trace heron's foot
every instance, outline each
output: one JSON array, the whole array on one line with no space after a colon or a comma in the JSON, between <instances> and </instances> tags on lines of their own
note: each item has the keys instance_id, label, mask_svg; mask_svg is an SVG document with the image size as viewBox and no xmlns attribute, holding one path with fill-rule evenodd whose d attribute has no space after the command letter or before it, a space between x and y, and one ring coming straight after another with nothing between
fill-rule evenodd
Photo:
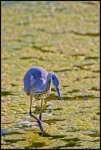
<instances>
[{"instance_id":1,"label":"heron's foot","mask_svg":"<svg viewBox=\"0 0 101 150\"><path fill-rule=\"evenodd\" d=\"M34 120L35 118L39 126L41 131L43 132L44 131L42 125L41 120L36 117L37 116L32 115L32 114L31 110L29 113L32 118L33 116Z\"/></svg>"},{"instance_id":2,"label":"heron's foot","mask_svg":"<svg viewBox=\"0 0 101 150\"><path fill-rule=\"evenodd\" d=\"M45 131L42 131L38 134L41 136L45 136Z\"/></svg>"},{"instance_id":3,"label":"heron's foot","mask_svg":"<svg viewBox=\"0 0 101 150\"><path fill-rule=\"evenodd\" d=\"M44 132L41 121L39 118L37 121L41 131Z\"/></svg>"}]
</instances>

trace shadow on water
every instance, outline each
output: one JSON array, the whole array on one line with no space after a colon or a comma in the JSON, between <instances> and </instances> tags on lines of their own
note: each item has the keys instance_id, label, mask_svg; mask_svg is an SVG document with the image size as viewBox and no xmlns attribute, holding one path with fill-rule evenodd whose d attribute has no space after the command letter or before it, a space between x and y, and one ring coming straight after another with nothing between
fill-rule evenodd
<instances>
[{"instance_id":1,"label":"shadow on water","mask_svg":"<svg viewBox=\"0 0 101 150\"><path fill-rule=\"evenodd\" d=\"M74 31L73 30L71 31L70 32L80 36L99 36L100 33L98 32L92 33L94 32L90 33L92 32L86 32L82 33L84 32L80 32Z\"/></svg>"},{"instance_id":2,"label":"shadow on water","mask_svg":"<svg viewBox=\"0 0 101 150\"><path fill-rule=\"evenodd\" d=\"M38 46L34 44L33 43L32 48L33 48L42 52L47 53L51 53L49 52L54 53L56 52L48 49L46 50L47 49L43 47L43 48L40 46Z\"/></svg>"},{"instance_id":3,"label":"shadow on water","mask_svg":"<svg viewBox=\"0 0 101 150\"><path fill-rule=\"evenodd\" d=\"M1 91L1 96L14 95L16 95L10 91Z\"/></svg>"},{"instance_id":4,"label":"shadow on water","mask_svg":"<svg viewBox=\"0 0 101 150\"><path fill-rule=\"evenodd\" d=\"M7 57L3 57L5 58L2 58L2 60L6 60L10 58Z\"/></svg>"},{"instance_id":5,"label":"shadow on water","mask_svg":"<svg viewBox=\"0 0 101 150\"><path fill-rule=\"evenodd\" d=\"M87 4L92 5L96 5L97 4L96 1L83 1L80 3L86 4L84 5L89 5Z\"/></svg>"},{"instance_id":6,"label":"shadow on water","mask_svg":"<svg viewBox=\"0 0 101 150\"><path fill-rule=\"evenodd\" d=\"M46 132L43 133L41 132L38 134L43 137L48 137L52 139L58 139L63 138L67 135L61 135L57 134L53 135L55 134L50 134Z\"/></svg>"},{"instance_id":7,"label":"shadow on water","mask_svg":"<svg viewBox=\"0 0 101 150\"><path fill-rule=\"evenodd\" d=\"M64 96L63 100L80 100L84 99L85 100L92 99L99 98L99 97L92 95L80 95L71 97L68 96Z\"/></svg>"},{"instance_id":8,"label":"shadow on water","mask_svg":"<svg viewBox=\"0 0 101 150\"><path fill-rule=\"evenodd\" d=\"M84 77L82 78L84 79L86 79L91 78L89 79L94 78L98 78L95 76L86 76Z\"/></svg>"},{"instance_id":9,"label":"shadow on water","mask_svg":"<svg viewBox=\"0 0 101 150\"><path fill-rule=\"evenodd\" d=\"M28 33L27 34L25 33L20 36L22 37L33 37L35 35ZM22 41L22 40L21 39L21 41Z\"/></svg>"},{"instance_id":10,"label":"shadow on water","mask_svg":"<svg viewBox=\"0 0 101 150\"><path fill-rule=\"evenodd\" d=\"M77 53L79 54L72 54L71 57L75 57L84 56L86 55L82 53Z\"/></svg>"},{"instance_id":11,"label":"shadow on water","mask_svg":"<svg viewBox=\"0 0 101 150\"><path fill-rule=\"evenodd\" d=\"M100 73L100 70L91 70L95 73Z\"/></svg>"},{"instance_id":12,"label":"shadow on water","mask_svg":"<svg viewBox=\"0 0 101 150\"><path fill-rule=\"evenodd\" d=\"M6 142L11 143L15 143L19 141L24 141L26 139L21 139L23 138L19 139L5 139Z\"/></svg>"},{"instance_id":13,"label":"shadow on water","mask_svg":"<svg viewBox=\"0 0 101 150\"><path fill-rule=\"evenodd\" d=\"M70 141L71 142L69 142L66 144L54 147L51 148L53 149L57 149L70 147L80 146L82 146L78 144L78 143Z\"/></svg>"},{"instance_id":14,"label":"shadow on water","mask_svg":"<svg viewBox=\"0 0 101 150\"><path fill-rule=\"evenodd\" d=\"M88 56L90 57L85 57L85 60L92 59L99 59L99 57L95 56Z\"/></svg>"},{"instance_id":15,"label":"shadow on water","mask_svg":"<svg viewBox=\"0 0 101 150\"><path fill-rule=\"evenodd\" d=\"M52 108L52 110L57 111L58 110L62 110L62 108Z\"/></svg>"},{"instance_id":16,"label":"shadow on water","mask_svg":"<svg viewBox=\"0 0 101 150\"><path fill-rule=\"evenodd\" d=\"M28 59L33 59L35 57L30 57L32 56L28 57L21 57L19 58L25 60Z\"/></svg>"},{"instance_id":17,"label":"shadow on water","mask_svg":"<svg viewBox=\"0 0 101 150\"><path fill-rule=\"evenodd\" d=\"M99 91L101 90L96 87L93 87L89 90Z\"/></svg>"},{"instance_id":18,"label":"shadow on water","mask_svg":"<svg viewBox=\"0 0 101 150\"><path fill-rule=\"evenodd\" d=\"M95 113L98 115L100 115L100 112Z\"/></svg>"},{"instance_id":19,"label":"shadow on water","mask_svg":"<svg viewBox=\"0 0 101 150\"><path fill-rule=\"evenodd\" d=\"M79 146L77 147L81 146L80 143L80 142L84 141L95 142L99 141L99 139L93 140L85 140L77 138L69 138L67 139L60 139L65 142L66 142L66 144L58 146L52 147L52 149L58 149L63 148L72 147Z\"/></svg>"},{"instance_id":20,"label":"shadow on water","mask_svg":"<svg viewBox=\"0 0 101 150\"><path fill-rule=\"evenodd\" d=\"M66 144L58 146L59 147L54 147L52 148L57 149L65 147L70 147L81 146L77 143L81 140L78 138L72 138L68 139L61 139L61 140L66 142Z\"/></svg>"},{"instance_id":21,"label":"shadow on water","mask_svg":"<svg viewBox=\"0 0 101 150\"><path fill-rule=\"evenodd\" d=\"M83 79L87 79L91 78L89 79L94 78L98 78L98 77L93 75L91 76L85 76L81 78L77 77L74 82L79 81Z\"/></svg>"},{"instance_id":22,"label":"shadow on water","mask_svg":"<svg viewBox=\"0 0 101 150\"><path fill-rule=\"evenodd\" d=\"M53 118L55 119L44 120L44 122L48 123L50 125L54 123L54 124L58 121L63 121L67 119L57 119Z\"/></svg>"},{"instance_id":23,"label":"shadow on water","mask_svg":"<svg viewBox=\"0 0 101 150\"><path fill-rule=\"evenodd\" d=\"M11 86L14 86L12 87L17 86L17 84L11 83Z\"/></svg>"},{"instance_id":24,"label":"shadow on water","mask_svg":"<svg viewBox=\"0 0 101 150\"><path fill-rule=\"evenodd\" d=\"M81 131L81 134L87 135L91 137L99 137L100 135L97 131L91 130L87 130L85 131Z\"/></svg>"},{"instance_id":25,"label":"shadow on water","mask_svg":"<svg viewBox=\"0 0 101 150\"><path fill-rule=\"evenodd\" d=\"M90 70L90 67L88 67L95 64L93 63L89 63L87 64L75 65L74 64L74 69L89 70Z\"/></svg>"},{"instance_id":26,"label":"shadow on water","mask_svg":"<svg viewBox=\"0 0 101 150\"><path fill-rule=\"evenodd\" d=\"M68 68L67 69L57 70L52 71L55 72L63 72L68 71L72 71L72 69Z\"/></svg>"},{"instance_id":27,"label":"shadow on water","mask_svg":"<svg viewBox=\"0 0 101 150\"><path fill-rule=\"evenodd\" d=\"M79 92L78 88L77 90L75 89L71 91L68 91L68 93L72 93Z\"/></svg>"},{"instance_id":28,"label":"shadow on water","mask_svg":"<svg viewBox=\"0 0 101 150\"><path fill-rule=\"evenodd\" d=\"M41 60L45 61L47 59L43 59L42 57L37 58L39 57L34 57L28 56L30 57L21 57L19 58L25 60L27 59L31 60L29 59L35 60L33 59Z\"/></svg>"},{"instance_id":29,"label":"shadow on water","mask_svg":"<svg viewBox=\"0 0 101 150\"><path fill-rule=\"evenodd\" d=\"M68 139L62 139L62 141L69 142L71 141L76 142L81 140L78 138L70 138Z\"/></svg>"},{"instance_id":30,"label":"shadow on water","mask_svg":"<svg viewBox=\"0 0 101 150\"><path fill-rule=\"evenodd\" d=\"M45 142L37 141L33 142L35 141L33 141L30 146L23 147L25 148L23 149L30 149L35 148L39 148L46 145L46 143Z\"/></svg>"},{"instance_id":31,"label":"shadow on water","mask_svg":"<svg viewBox=\"0 0 101 150\"><path fill-rule=\"evenodd\" d=\"M45 99L48 100L58 100L58 96L56 96L56 95L52 93L53 94L51 94Z\"/></svg>"}]
</instances>

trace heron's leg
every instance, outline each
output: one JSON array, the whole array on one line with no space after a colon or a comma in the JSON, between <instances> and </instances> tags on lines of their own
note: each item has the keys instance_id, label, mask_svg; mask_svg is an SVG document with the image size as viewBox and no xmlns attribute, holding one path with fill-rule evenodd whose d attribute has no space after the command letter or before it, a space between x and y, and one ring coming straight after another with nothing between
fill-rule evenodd
<instances>
[{"instance_id":1,"label":"heron's leg","mask_svg":"<svg viewBox=\"0 0 101 150\"><path fill-rule=\"evenodd\" d=\"M32 112L31 112L32 100L32 96L30 96L30 108L29 113L31 117Z\"/></svg>"},{"instance_id":2,"label":"heron's leg","mask_svg":"<svg viewBox=\"0 0 101 150\"><path fill-rule=\"evenodd\" d=\"M31 109L32 103L32 96L30 96L30 111L29 112L30 116L37 120L39 126L42 132L43 132L43 129L42 124L40 120L40 118L39 120L36 116L32 115Z\"/></svg>"},{"instance_id":3,"label":"heron's leg","mask_svg":"<svg viewBox=\"0 0 101 150\"><path fill-rule=\"evenodd\" d=\"M39 118L41 121L42 117L42 110L43 106L42 108L43 104L42 106L43 102L43 98L41 101L41 108Z\"/></svg>"}]
</instances>

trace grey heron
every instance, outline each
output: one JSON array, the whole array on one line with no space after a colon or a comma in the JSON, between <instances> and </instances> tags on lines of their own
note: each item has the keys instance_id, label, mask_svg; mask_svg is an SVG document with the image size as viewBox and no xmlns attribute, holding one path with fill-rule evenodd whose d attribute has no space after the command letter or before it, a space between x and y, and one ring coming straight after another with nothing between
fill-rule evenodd
<instances>
[{"instance_id":1,"label":"grey heron","mask_svg":"<svg viewBox=\"0 0 101 150\"><path fill-rule=\"evenodd\" d=\"M33 67L31 68L25 73L23 81L24 83L24 90L26 94L30 96L30 108L29 112L30 116L37 120L37 122L41 130L42 131L43 131L42 122L41 124L42 116L42 109L43 101L49 94L51 90L51 82L52 82L58 94L60 100L62 100L61 94L60 91L60 84L59 79L56 74L52 73L50 73L43 68L41 67ZM31 108L32 104L32 100L33 96L36 99L40 99L41 101L41 106L39 118L32 114Z\"/></svg>"}]
</instances>

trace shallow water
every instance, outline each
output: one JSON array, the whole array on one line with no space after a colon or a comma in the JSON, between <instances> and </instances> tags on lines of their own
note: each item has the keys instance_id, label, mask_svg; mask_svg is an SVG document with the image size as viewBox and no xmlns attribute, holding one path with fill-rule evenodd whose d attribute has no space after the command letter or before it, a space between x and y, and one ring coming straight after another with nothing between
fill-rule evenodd
<instances>
[{"instance_id":1,"label":"shallow water","mask_svg":"<svg viewBox=\"0 0 101 150\"><path fill-rule=\"evenodd\" d=\"M43 149L47 148L54 149L98 149L100 144L99 140L100 134L100 126L99 119L100 115L99 102L100 92L99 77L100 73L99 56L99 2L51 2L13 2L9 4L9 2L2 2L2 42L1 85L1 145L1 149ZM43 118L42 122L45 132L42 136L36 121L29 117L29 97L23 92L23 76L30 66L41 66L45 68L49 71L55 72L59 76L61 83L61 91L63 98L63 102L59 101L53 86L51 93L44 102L43 111ZM40 101L35 101L33 98L33 105L32 109L34 114L38 117L40 110Z\"/></svg>"}]
</instances>

